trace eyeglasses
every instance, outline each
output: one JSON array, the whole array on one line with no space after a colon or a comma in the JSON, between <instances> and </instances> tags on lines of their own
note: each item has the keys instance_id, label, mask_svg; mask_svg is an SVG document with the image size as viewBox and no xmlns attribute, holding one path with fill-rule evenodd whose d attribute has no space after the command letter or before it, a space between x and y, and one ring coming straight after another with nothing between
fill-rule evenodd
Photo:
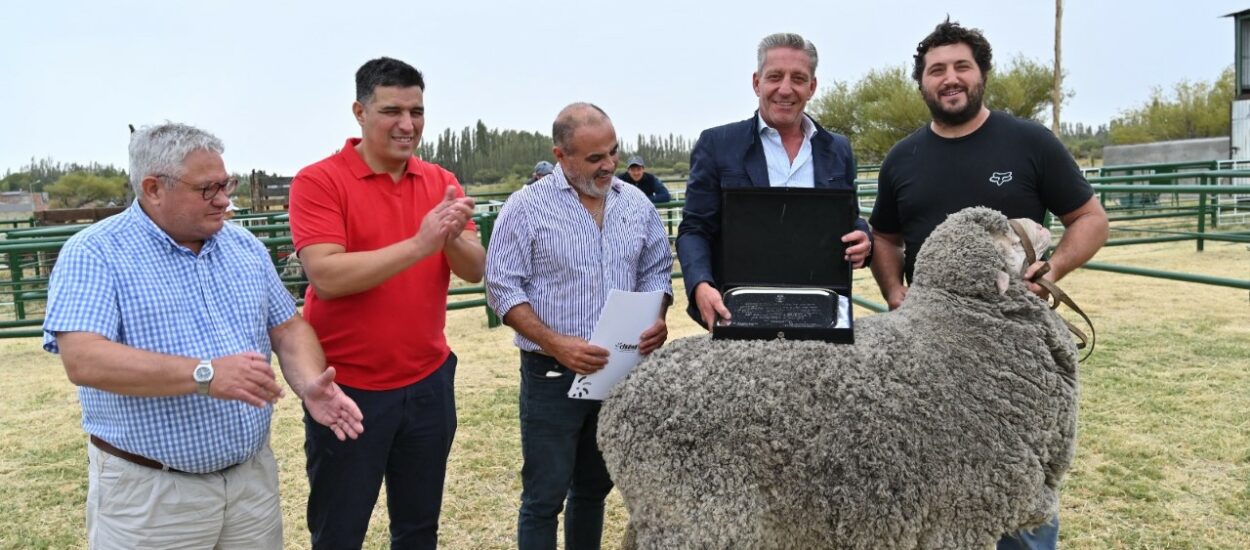
<instances>
[{"instance_id":1,"label":"eyeglasses","mask_svg":"<svg viewBox=\"0 0 1250 550\"><path fill-rule=\"evenodd\" d=\"M233 177L223 181L217 182L211 182L205 185L197 185L174 176L165 174L156 174L156 177L166 178L187 184L195 190L199 191L204 200L210 200L222 191L228 197L239 187L239 180Z\"/></svg>"}]
</instances>

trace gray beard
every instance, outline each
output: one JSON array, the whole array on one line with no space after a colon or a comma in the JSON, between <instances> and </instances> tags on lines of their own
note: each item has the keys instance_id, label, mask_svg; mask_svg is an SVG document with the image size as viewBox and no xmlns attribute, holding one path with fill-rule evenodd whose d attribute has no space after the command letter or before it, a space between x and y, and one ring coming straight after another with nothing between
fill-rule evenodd
<instances>
[{"instance_id":1,"label":"gray beard","mask_svg":"<svg viewBox=\"0 0 1250 550\"><path fill-rule=\"evenodd\" d=\"M596 186L593 179L585 179L578 177L574 177L569 180L570 185L582 194L593 198L600 199L606 197L607 193L610 188L610 183L601 190Z\"/></svg>"}]
</instances>

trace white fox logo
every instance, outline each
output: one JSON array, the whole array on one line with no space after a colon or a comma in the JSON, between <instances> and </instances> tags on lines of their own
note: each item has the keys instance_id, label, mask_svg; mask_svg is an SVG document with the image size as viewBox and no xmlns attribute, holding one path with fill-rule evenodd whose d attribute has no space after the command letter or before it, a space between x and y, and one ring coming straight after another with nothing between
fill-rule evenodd
<instances>
[{"instance_id":1,"label":"white fox logo","mask_svg":"<svg viewBox=\"0 0 1250 550\"><path fill-rule=\"evenodd\" d=\"M1010 182L1013 178L1013 172L994 172L988 180L1000 187L1004 184Z\"/></svg>"}]
</instances>

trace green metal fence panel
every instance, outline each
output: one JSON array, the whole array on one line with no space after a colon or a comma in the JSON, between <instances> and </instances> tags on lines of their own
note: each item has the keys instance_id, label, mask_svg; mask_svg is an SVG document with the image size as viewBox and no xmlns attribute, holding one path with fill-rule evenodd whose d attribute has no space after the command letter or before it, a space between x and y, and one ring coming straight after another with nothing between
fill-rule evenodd
<instances>
[{"instance_id":1,"label":"green metal fence panel","mask_svg":"<svg viewBox=\"0 0 1250 550\"><path fill-rule=\"evenodd\" d=\"M1108 240L1110 246L1193 240L1200 252L1208 241L1250 243L1250 231L1211 231L1228 224L1218 216L1225 207L1216 197L1250 195L1250 185L1222 185L1221 181L1250 181L1250 170L1219 170L1216 164L1205 162L1105 167L1087 171L1089 181L1106 208L1115 232L1139 234ZM32 227L24 220L9 227L0 224L0 260L6 261L7 276L0 276L0 302L11 303L12 319L0 319L0 337L33 337L42 333L34 328L43 321L29 308L46 300L47 276L64 241L87 225ZM308 284L302 276L283 273L293 248L285 211L240 216L233 222L252 231L268 249L284 283L297 292L297 300L303 302L299 290ZM1167 272L1092 262L1086 268L1235 288L1250 288L1250 281ZM448 310L484 307L490 328L502 324L486 303L483 284L449 288L448 296L483 296L449 302ZM656 205L671 239L675 237L684 200L676 200ZM474 217L484 246L488 248L497 214L497 205ZM863 216L868 217L876 191L875 180L862 177L856 180ZM854 296L854 303L874 311L884 311L885 306ZM1106 198L1118 194L1134 197L1127 205ZM475 196L482 199L507 199L507 192ZM879 166L860 166L861 177L875 172ZM1169 200L1140 200L1144 196L1165 197ZM681 278L681 271L674 271L673 279Z\"/></svg>"}]
</instances>

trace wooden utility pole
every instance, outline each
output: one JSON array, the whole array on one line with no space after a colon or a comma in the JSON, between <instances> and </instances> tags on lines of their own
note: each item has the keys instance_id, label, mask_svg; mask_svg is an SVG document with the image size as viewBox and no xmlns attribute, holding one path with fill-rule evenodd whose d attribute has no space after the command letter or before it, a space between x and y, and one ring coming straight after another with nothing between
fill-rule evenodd
<instances>
[{"instance_id":1,"label":"wooden utility pole","mask_svg":"<svg viewBox=\"0 0 1250 550\"><path fill-rule=\"evenodd\" d=\"M1062 95L1061 46L1061 36L1063 4L1063 0L1056 0L1055 5L1054 50L1054 68L1052 98L1052 131L1056 136L1060 136L1060 115Z\"/></svg>"}]
</instances>

